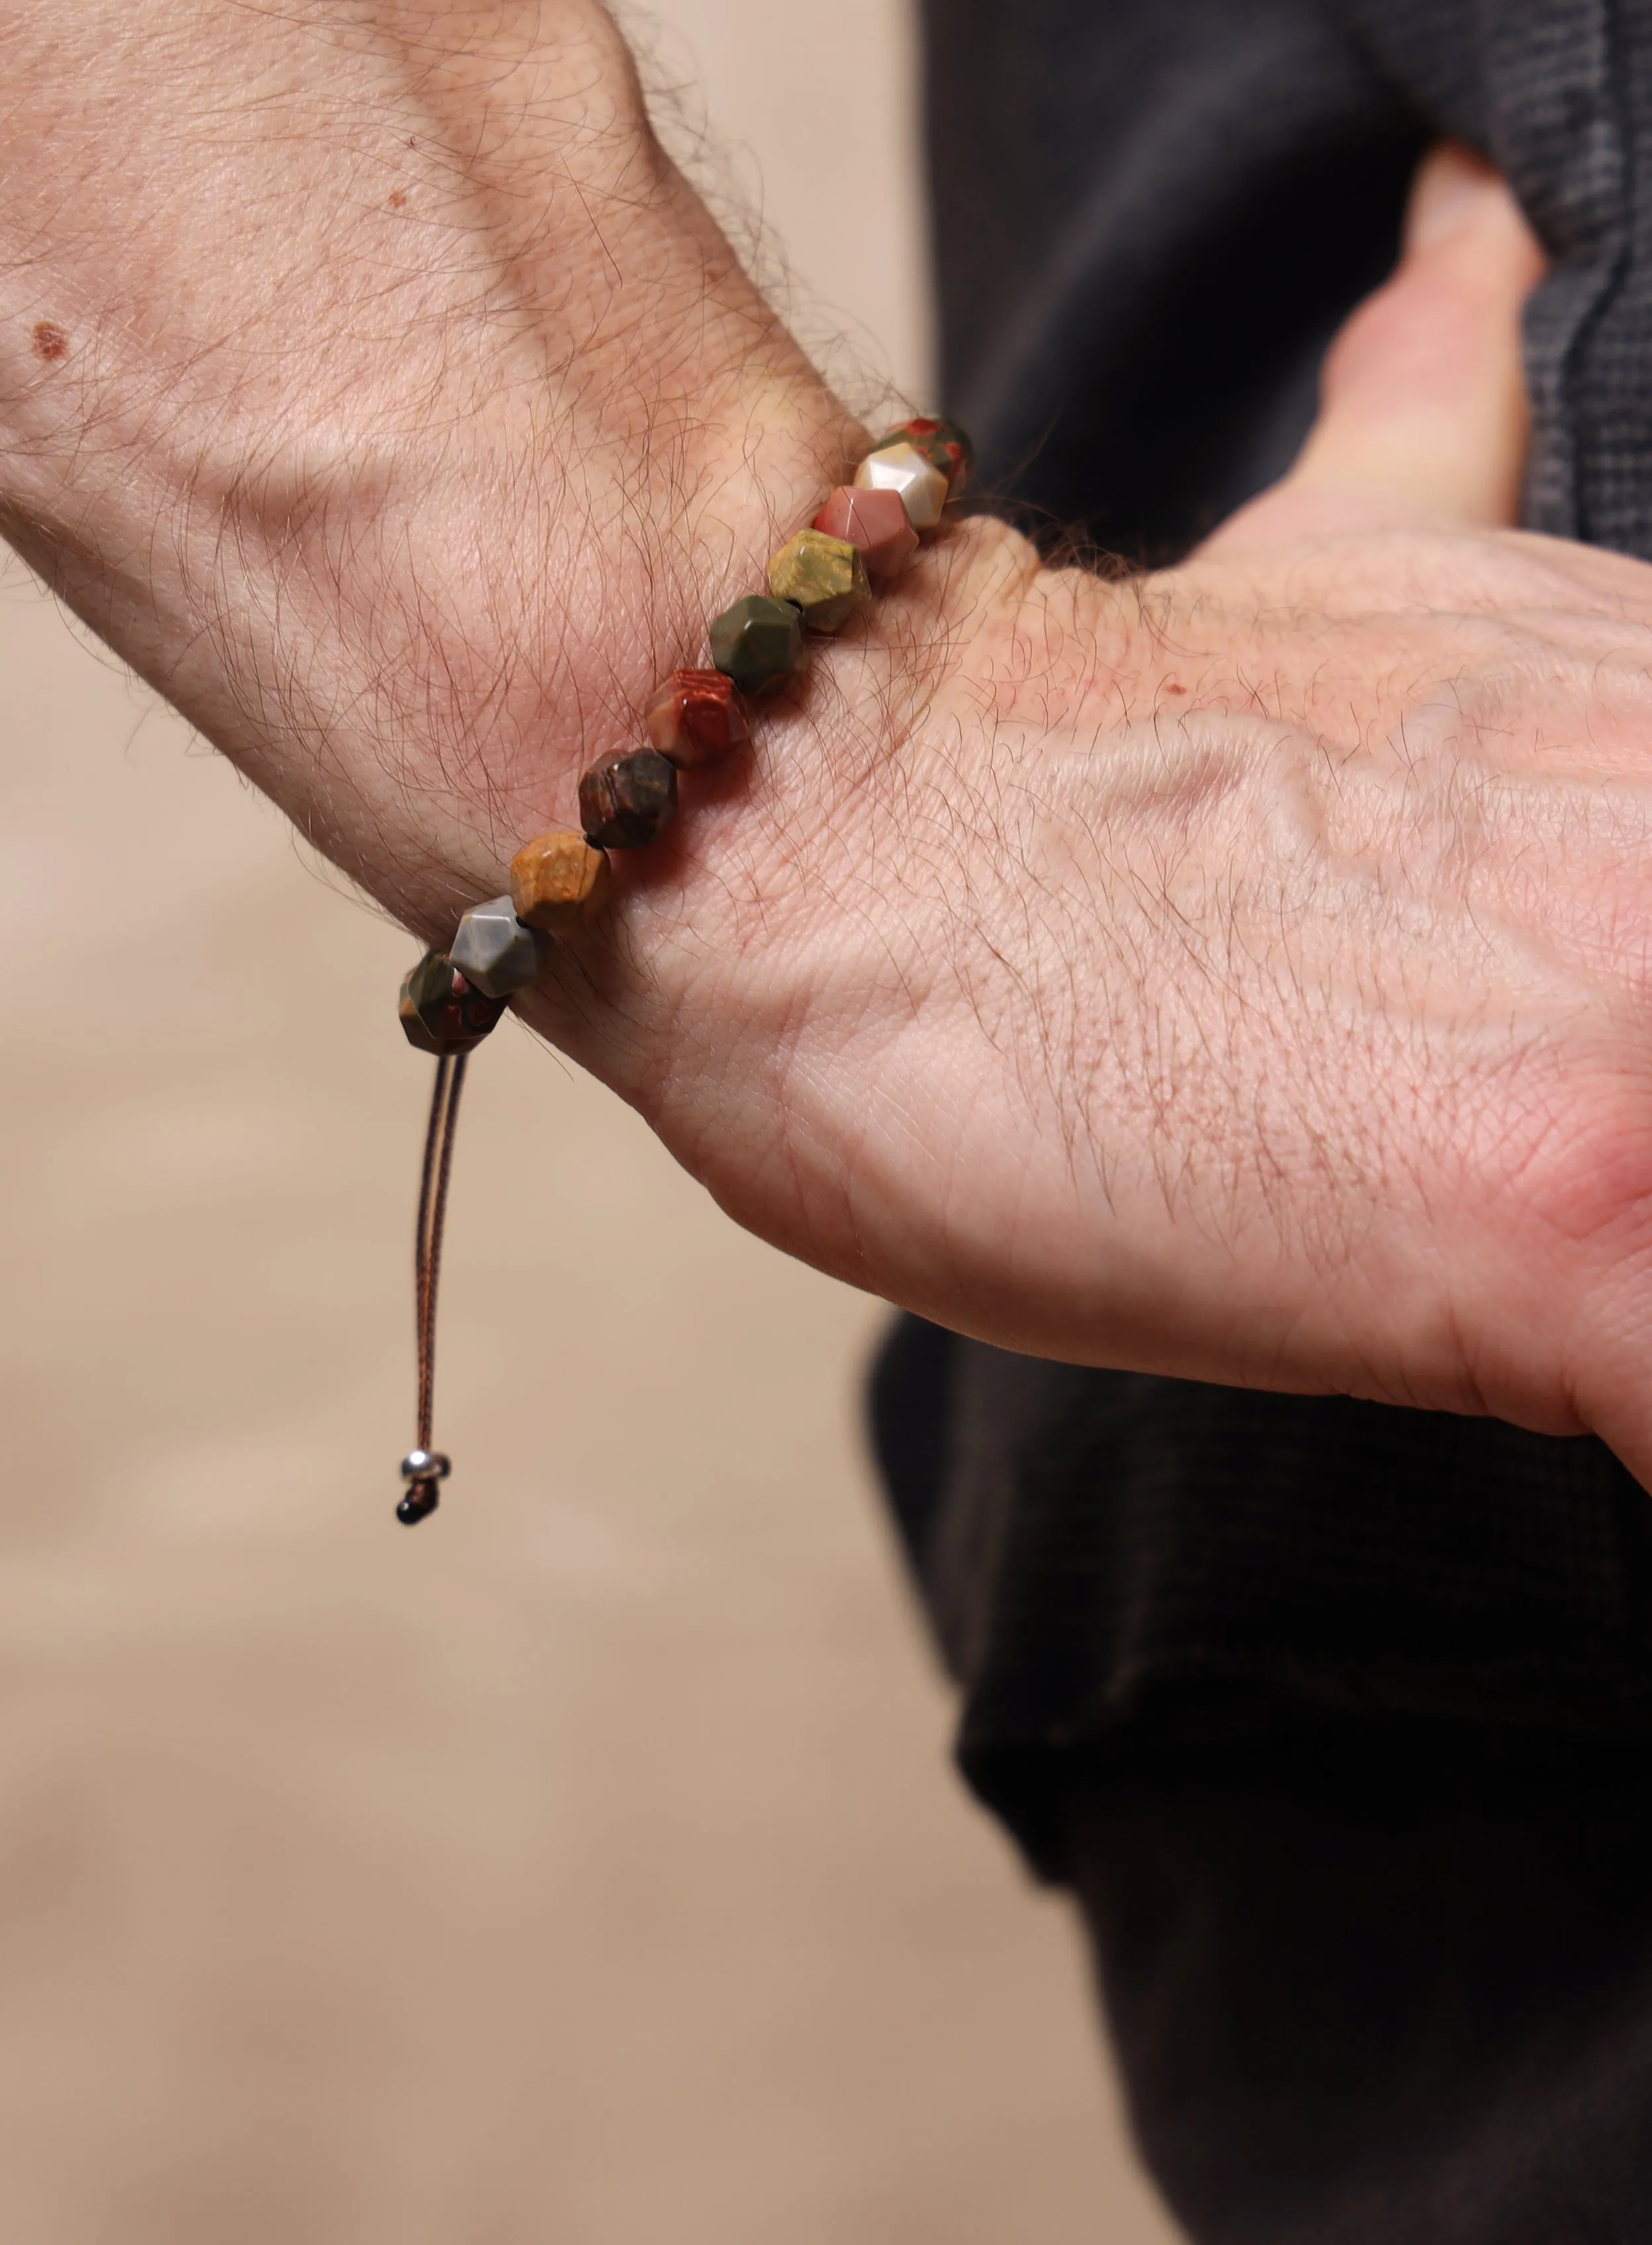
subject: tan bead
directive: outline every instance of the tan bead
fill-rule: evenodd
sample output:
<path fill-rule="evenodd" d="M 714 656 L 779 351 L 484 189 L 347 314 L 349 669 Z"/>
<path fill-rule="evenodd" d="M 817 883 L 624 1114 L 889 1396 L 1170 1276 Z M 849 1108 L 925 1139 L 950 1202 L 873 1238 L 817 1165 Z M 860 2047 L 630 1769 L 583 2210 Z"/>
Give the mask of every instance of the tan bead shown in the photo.
<path fill-rule="evenodd" d="M 517 916 L 527 926 L 550 934 L 567 933 L 579 927 L 601 907 L 612 883 L 607 855 L 576 830 L 552 830 L 532 839 L 518 853 L 510 868 L 511 897 Z"/>
<path fill-rule="evenodd" d="M 891 489 L 900 495 L 914 530 L 932 530 L 939 522 L 950 492 L 947 477 L 911 444 L 897 443 L 872 452 L 858 465 L 854 480 L 858 489 Z"/>
<path fill-rule="evenodd" d="M 828 633 L 837 631 L 870 598 L 870 587 L 864 559 L 853 542 L 812 528 L 799 532 L 769 561 L 768 580 L 772 593 L 798 608 L 809 628 Z"/>

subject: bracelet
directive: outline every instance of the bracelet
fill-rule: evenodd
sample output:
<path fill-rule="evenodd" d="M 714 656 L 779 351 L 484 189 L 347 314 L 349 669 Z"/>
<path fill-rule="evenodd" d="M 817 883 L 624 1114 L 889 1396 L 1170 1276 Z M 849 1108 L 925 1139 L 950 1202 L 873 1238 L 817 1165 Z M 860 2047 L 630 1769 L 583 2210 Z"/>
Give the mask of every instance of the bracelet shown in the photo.
<path fill-rule="evenodd" d="M 468 1054 L 494 1029 L 513 994 L 532 985 L 545 967 L 552 940 L 586 925 L 612 891 L 611 851 L 646 848 L 669 826 L 678 810 L 678 774 L 721 763 L 751 736 L 744 700 L 775 694 L 796 681 L 808 665 L 804 631 L 835 634 L 869 601 L 873 581 L 894 579 L 965 486 L 974 456 L 963 430 L 949 420 L 918 417 L 885 431 L 847 485 L 835 488 L 811 523 L 774 554 L 768 567 L 768 593 L 741 598 L 709 625 L 710 668 L 675 669 L 653 693 L 641 717 L 647 745 L 603 756 L 579 782 L 579 830 L 553 829 L 530 840 L 511 860 L 509 892 L 467 910 L 447 951 L 428 952 L 402 982 L 398 1014 L 410 1043 L 437 1060 L 424 1152 L 416 1237 L 415 1281 L 417 1368 L 416 1442 L 400 1467 L 406 1488 L 396 1510 L 403 1524 L 415 1525 L 437 1509 L 451 1461 L 432 1447 L 435 1318 L 441 1245 L 457 1111 Z"/>

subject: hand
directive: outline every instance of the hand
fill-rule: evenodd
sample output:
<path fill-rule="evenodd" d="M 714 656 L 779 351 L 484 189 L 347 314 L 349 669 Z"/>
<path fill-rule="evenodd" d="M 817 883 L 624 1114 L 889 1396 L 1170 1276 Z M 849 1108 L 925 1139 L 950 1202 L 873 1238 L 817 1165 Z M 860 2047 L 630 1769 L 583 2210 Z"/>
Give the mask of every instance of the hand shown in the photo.
<path fill-rule="evenodd" d="M 1652 572 L 1493 528 L 1453 475 L 1405 488 L 1358 378 L 1385 353 L 1381 318 L 1348 343 L 1325 424 L 1297 478 L 1184 569 L 1129 588 L 1043 569 L 1012 532 L 985 522 L 956 528 L 771 723 L 749 768 L 703 793 L 587 941 L 558 952 L 534 1017 L 637 1105 L 741 1221 L 853 1280 L 993 1340 L 1076 1358 L 1500 1411 L 1534 1426 L 1595 1426 L 1652 1475 L 1652 1426 L 1635 1345 L 1649 1287 L 1645 723 Z M 656 671 L 699 653 L 703 623 L 839 472 L 852 435 L 647 136 L 625 52 L 584 0 L 534 10 L 295 6 L 270 17 L 216 0 L 85 1 L 69 14 L 10 9 L 11 171 L 0 200 L 0 501 L 9 533 L 89 618 L 373 891 L 431 936 L 500 880 L 515 843 L 568 811 L 582 763 L 620 742 Z M 1494 195 L 1412 261 L 1388 305 L 1494 256 L 1497 288 L 1452 310 L 1433 372 L 1447 468 L 1476 430 L 1489 335 L 1507 400 L 1508 335 L 1532 253 Z"/>
<path fill-rule="evenodd" d="M 1405 268 L 1351 324 L 1328 370 L 1326 411 L 1295 473 L 1179 570 L 1123 591 L 1036 569 L 1016 539 L 987 526 L 960 532 L 878 641 L 832 656 L 836 697 L 809 728 L 775 740 L 758 785 L 638 907 L 636 950 L 592 947 L 595 1009 L 565 974 L 552 1024 L 633 1097 L 739 1217 L 810 1258 L 985 1338 L 1062 1357 L 1499 1414 L 1554 1432 L 1596 1427 L 1648 1475 L 1652 1433 L 1638 1339 L 1646 1315 L 1652 1115 L 1645 1008 L 1652 858 L 1647 749 L 1652 574 L 1637 563 L 1509 532 L 1524 440 L 1517 315 L 1541 260 L 1505 192 L 1451 153 L 1425 178 Z"/>

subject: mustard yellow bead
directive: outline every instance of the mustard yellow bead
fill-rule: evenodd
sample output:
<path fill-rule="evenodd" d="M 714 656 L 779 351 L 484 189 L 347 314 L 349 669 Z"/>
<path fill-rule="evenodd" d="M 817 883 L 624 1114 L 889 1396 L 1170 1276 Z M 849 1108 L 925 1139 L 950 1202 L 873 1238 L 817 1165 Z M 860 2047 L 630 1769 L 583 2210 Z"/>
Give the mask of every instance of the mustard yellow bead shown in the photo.
<path fill-rule="evenodd" d="M 856 544 L 812 528 L 799 532 L 769 561 L 768 580 L 772 593 L 798 608 L 809 628 L 828 633 L 837 631 L 870 598 L 870 586 L 864 559 Z"/>
<path fill-rule="evenodd" d="M 511 899 L 517 915 L 525 925 L 548 934 L 568 933 L 597 912 L 609 891 L 611 875 L 607 856 L 575 830 L 552 830 L 532 839 L 518 853 L 510 868 Z"/>

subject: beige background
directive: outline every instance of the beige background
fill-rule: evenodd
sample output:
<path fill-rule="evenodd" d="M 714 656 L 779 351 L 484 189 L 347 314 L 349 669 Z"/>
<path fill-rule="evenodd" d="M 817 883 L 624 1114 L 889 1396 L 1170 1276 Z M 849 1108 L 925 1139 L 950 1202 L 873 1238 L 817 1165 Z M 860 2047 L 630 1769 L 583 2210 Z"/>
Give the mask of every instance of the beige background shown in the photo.
<path fill-rule="evenodd" d="M 403 1045 L 390 1002 L 410 946 L 304 861 L 275 817 L 13 573 L 0 600 L 5 1334 L 0 1532 L 0 2236 L 16 2245 L 1160 2245 L 1170 2234 L 1132 2169 L 1090 2025 L 1079 1943 L 1060 1903 L 1035 1895 L 948 1771 L 949 1707 L 907 1605 L 860 1454 L 856 1383 L 879 1311 L 738 1235 L 614 1102 L 511 1024 L 473 1067 L 454 1197 L 438 1433 L 459 1464 L 440 1519 L 410 1537 L 389 1516 L 410 1413 L 408 1243 L 427 1067 Z M 923 389 L 926 336 L 904 20 L 884 0 L 839 0 L 831 24 L 748 0 L 680 0 L 662 28 L 657 85 L 706 84 L 675 105 L 679 136 L 711 119 L 708 175 L 762 210 L 811 336 L 846 338 L 836 363 Z"/>

